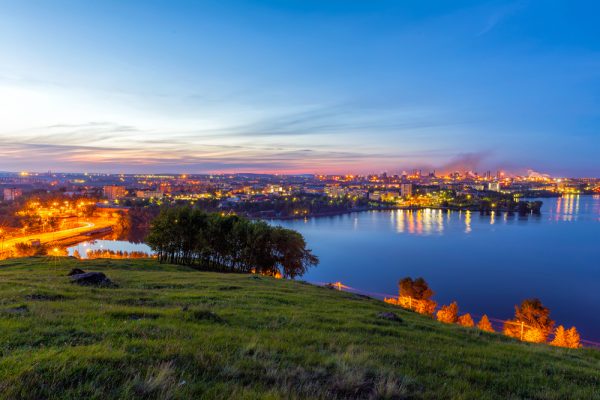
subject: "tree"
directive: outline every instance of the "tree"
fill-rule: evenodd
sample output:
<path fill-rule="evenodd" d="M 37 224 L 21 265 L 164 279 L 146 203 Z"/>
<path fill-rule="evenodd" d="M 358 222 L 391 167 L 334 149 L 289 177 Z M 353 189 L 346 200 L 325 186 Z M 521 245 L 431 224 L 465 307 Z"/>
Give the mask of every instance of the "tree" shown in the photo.
<path fill-rule="evenodd" d="M 318 264 L 318 258 L 306 247 L 306 243 L 302 235 L 295 231 L 278 227 L 273 227 L 261 221 L 252 221 L 236 215 L 208 214 L 201 210 L 184 207 L 176 207 L 162 210 L 152 222 L 150 232 L 146 240 L 149 246 L 155 251 L 160 262 L 165 262 L 196 266 L 202 269 L 233 272 L 255 272 L 267 275 L 293 278 L 303 275 L 309 268 Z"/>
<path fill-rule="evenodd" d="M 494 332 L 494 330 L 491 324 L 487 315 L 483 315 L 477 326 L 479 329 L 488 332 Z"/>
<path fill-rule="evenodd" d="M 580 336 L 578 332 L 574 326 L 572 327 L 566 331 L 566 342 L 567 346 L 565 347 L 574 348 L 580 348 L 581 346 L 580 340 Z"/>
<path fill-rule="evenodd" d="M 418 278 L 414 280 L 409 277 L 399 280 L 399 304 L 403 307 L 411 309 L 419 313 L 432 316 L 438 303 L 429 299 L 435 294 L 429 287 L 426 281 L 422 278 Z"/>
<path fill-rule="evenodd" d="M 515 318 L 505 322 L 503 331 L 508 336 L 514 337 L 522 340 L 539 343 L 545 342 L 548 336 L 552 331 L 555 322 L 549 316 L 550 310 L 543 305 L 540 300 L 535 299 L 528 299 L 523 301 L 520 306 L 515 306 Z"/>
<path fill-rule="evenodd" d="M 276 227 L 273 231 L 273 235 L 274 247 L 277 263 L 281 268 L 281 274 L 285 277 L 293 278 L 304 274 L 310 266 L 318 265 L 318 258 L 312 254 L 310 250 L 307 250 L 305 240 L 301 234 L 293 230 Z"/>
<path fill-rule="evenodd" d="M 435 294 L 429 287 L 426 281 L 421 277 L 414 280 L 410 277 L 406 277 L 399 281 L 399 292 L 400 296 L 412 297 L 413 299 L 422 300 L 428 300 Z"/>
<path fill-rule="evenodd" d="M 436 315 L 438 321 L 446 323 L 453 324 L 458 321 L 458 304 L 454 301 L 449 305 L 445 305 L 441 307 L 438 311 Z"/>
<path fill-rule="evenodd" d="M 551 345 L 561 347 L 568 347 L 567 343 L 566 332 L 563 326 L 564 325 L 560 325 L 556 328 L 553 340 L 550 343 Z"/>
<path fill-rule="evenodd" d="M 470 314 L 468 313 L 466 313 L 458 318 L 458 324 L 465 327 L 474 327 L 474 322 Z"/>
<path fill-rule="evenodd" d="M 73 253 L 73 257 L 80 259 L 81 259 L 81 257 L 80 253 L 76 248 Z"/>

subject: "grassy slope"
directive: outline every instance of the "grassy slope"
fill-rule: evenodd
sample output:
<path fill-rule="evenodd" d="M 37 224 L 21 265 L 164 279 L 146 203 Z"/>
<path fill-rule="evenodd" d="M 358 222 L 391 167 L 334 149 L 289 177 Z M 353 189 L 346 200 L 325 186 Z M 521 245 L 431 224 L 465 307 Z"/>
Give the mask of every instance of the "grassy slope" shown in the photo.
<path fill-rule="evenodd" d="M 118 261 L 98 260 L 81 263 L 71 259 L 48 260 L 36 258 L 0 261 L 0 398 L 99 398 L 338 398 L 495 398 L 600 399 L 600 352 L 591 350 L 569 350 L 515 342 L 500 335 L 485 334 L 477 330 L 445 325 L 377 301 L 297 282 L 245 275 L 205 273 L 182 267 L 156 265 L 155 261 Z M 73 267 L 104 271 L 120 288 L 96 289 L 71 285 L 65 274 Z M 378 319 L 378 312 L 392 310 L 402 317 L 402 323 Z"/>

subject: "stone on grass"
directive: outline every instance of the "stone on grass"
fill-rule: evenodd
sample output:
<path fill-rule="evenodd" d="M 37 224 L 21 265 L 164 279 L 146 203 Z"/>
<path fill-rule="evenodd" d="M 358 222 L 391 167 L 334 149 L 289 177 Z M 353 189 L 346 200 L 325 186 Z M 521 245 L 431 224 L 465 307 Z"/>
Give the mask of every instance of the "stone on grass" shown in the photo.
<path fill-rule="evenodd" d="M 377 314 L 378 319 L 379 318 L 389 320 L 391 321 L 402 322 L 402 319 L 394 313 L 392 312 L 381 312 Z"/>
<path fill-rule="evenodd" d="M 113 282 L 108 278 L 107 278 L 105 274 L 101 272 L 86 272 L 88 273 L 77 274 L 70 277 L 72 283 L 74 283 L 85 286 L 95 286 L 108 287 L 115 286 Z"/>

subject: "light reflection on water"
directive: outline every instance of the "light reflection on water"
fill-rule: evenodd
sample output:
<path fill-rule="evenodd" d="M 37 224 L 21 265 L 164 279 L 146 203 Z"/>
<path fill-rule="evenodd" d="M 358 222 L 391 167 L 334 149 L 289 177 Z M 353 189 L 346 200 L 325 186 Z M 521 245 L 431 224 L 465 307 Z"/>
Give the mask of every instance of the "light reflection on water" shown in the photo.
<path fill-rule="evenodd" d="M 70 247 L 67 250 L 69 255 L 72 257 L 76 250 L 82 258 L 87 258 L 89 253 L 96 250 L 121 251 L 130 253 L 133 252 L 141 252 L 149 254 L 153 254 L 149 246 L 143 243 L 132 243 L 127 241 L 117 240 L 104 240 L 100 239 L 98 240 L 86 241 Z"/>
<path fill-rule="evenodd" d="M 438 302 L 446 304 L 456 299 L 464 311 L 480 315 L 485 313 L 498 318 L 510 318 L 515 304 L 526 298 L 539 297 L 552 311 L 552 315 L 559 323 L 577 326 L 585 337 L 600 339 L 600 305 L 600 245 L 600 196 L 569 195 L 562 198 L 544 198 L 541 215 L 520 216 L 504 213 L 454 212 L 443 210 L 399 210 L 362 213 L 298 220 L 272 222 L 301 232 L 316 255 L 320 257 L 320 265 L 307 273 L 304 278 L 309 281 L 330 282 L 340 281 L 347 285 L 371 292 L 396 294 L 398 278 L 406 276 L 423 276 L 433 287 Z"/>
<path fill-rule="evenodd" d="M 600 245 L 600 196 L 569 195 L 562 198 L 540 199 L 544 204 L 541 215 L 526 217 L 493 212 L 488 215 L 468 211 L 456 212 L 445 210 L 401 210 L 356 213 L 337 216 L 270 222 L 297 230 L 305 236 L 309 246 L 320 259 L 320 265 L 308 272 L 303 279 L 322 282 L 341 281 L 347 285 L 371 292 L 396 294 L 398 279 L 405 276 L 424 276 L 436 293 L 435 299 L 444 305 L 456 299 L 462 310 L 477 315 L 485 313 L 497 318 L 511 318 L 513 305 L 528 297 L 539 297 L 552 311 L 552 316 L 561 324 L 577 326 L 584 338 L 600 339 L 600 302 Z M 98 249 L 151 252 L 147 245 L 115 240 L 99 240 L 79 244 L 68 249 L 71 256 L 76 248 L 84 258 L 88 249 Z"/>

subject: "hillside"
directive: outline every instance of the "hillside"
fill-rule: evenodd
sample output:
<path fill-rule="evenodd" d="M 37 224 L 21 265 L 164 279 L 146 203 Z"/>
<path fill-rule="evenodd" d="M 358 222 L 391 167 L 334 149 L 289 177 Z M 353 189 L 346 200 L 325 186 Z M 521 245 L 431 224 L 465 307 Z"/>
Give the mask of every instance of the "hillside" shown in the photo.
<path fill-rule="evenodd" d="M 500 335 L 484 333 L 478 330 L 446 325 L 379 301 L 298 282 L 253 275 L 205 273 L 178 266 L 162 266 L 151 260 L 97 260 L 82 262 L 67 258 L 33 258 L 0 261 L 0 399 L 81 399 L 145 398 L 149 399 L 228 398 L 417 398 L 504 399 L 509 398 L 562 399 L 600 399 L 600 351 L 572 350 L 517 342 Z M 119 287 L 93 288 L 71 284 L 66 274 L 74 267 L 106 273 Z M 383 319 L 377 314 L 392 311 L 402 321 Z"/>

